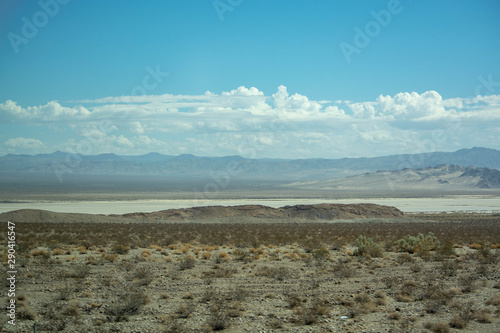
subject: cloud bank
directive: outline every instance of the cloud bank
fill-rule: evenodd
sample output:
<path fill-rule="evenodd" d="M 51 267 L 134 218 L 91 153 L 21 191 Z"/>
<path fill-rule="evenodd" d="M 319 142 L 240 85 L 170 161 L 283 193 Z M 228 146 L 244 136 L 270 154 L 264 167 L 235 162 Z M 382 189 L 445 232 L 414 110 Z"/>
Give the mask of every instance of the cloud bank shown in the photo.
<path fill-rule="evenodd" d="M 401 153 L 415 153 L 440 150 L 449 151 L 472 146 L 482 146 L 500 149 L 500 95 L 445 99 L 436 91 L 401 93 L 391 96 L 381 95 L 373 101 L 354 102 L 337 99 L 316 101 L 298 93 L 290 94 L 285 86 L 279 86 L 276 92 L 268 96 L 256 88 L 243 86 L 218 94 L 208 91 L 202 95 L 175 95 L 111 96 L 98 99 L 63 102 L 53 101 L 37 106 L 22 106 L 11 100 L 0 103 L 0 125 L 5 129 L 0 137 L 0 154 L 51 152 L 57 150 L 90 154 L 113 152 L 119 154 L 141 154 L 153 151 L 173 155 L 188 153 L 203 156 L 239 155 L 255 158 L 307 158 L 316 157 L 329 158 L 371 156 Z"/>

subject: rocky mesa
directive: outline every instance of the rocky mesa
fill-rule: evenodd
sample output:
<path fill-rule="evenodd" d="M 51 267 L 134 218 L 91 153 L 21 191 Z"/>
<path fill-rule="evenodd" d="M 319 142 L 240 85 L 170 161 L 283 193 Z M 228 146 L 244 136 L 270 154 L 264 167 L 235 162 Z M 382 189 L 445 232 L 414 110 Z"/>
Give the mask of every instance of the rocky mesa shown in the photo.
<path fill-rule="evenodd" d="M 233 222 L 237 223 L 256 220 L 288 221 L 350 219 L 377 218 L 392 218 L 403 217 L 403 212 L 394 207 L 367 203 L 353 204 L 304 204 L 275 208 L 262 205 L 216 206 L 205 206 L 177 209 L 171 209 L 148 213 L 141 212 L 118 215 L 75 214 L 69 213 L 61 213 L 29 209 L 18 210 L 0 214 L 0 222 L 10 221 L 15 222 L 48 223 L 123 223 L 157 221 L 173 222 L 188 221 L 198 222 L 215 220 Z"/>

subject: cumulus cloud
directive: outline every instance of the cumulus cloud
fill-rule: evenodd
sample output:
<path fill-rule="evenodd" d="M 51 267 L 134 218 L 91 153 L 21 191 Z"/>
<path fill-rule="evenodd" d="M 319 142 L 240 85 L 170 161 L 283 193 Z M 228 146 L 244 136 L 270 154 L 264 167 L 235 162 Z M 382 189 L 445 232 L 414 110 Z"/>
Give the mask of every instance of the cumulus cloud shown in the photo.
<path fill-rule="evenodd" d="M 45 145 L 40 140 L 32 138 L 18 137 L 16 138 L 11 138 L 6 141 L 5 144 L 7 147 L 17 149 L 36 149 L 41 148 Z"/>
<path fill-rule="evenodd" d="M 299 113 L 304 114 L 312 114 L 317 113 L 322 109 L 322 104 L 318 102 L 314 101 L 310 101 L 306 96 L 296 93 L 291 96 L 290 97 L 286 87 L 282 85 L 280 85 L 277 92 L 272 95 L 274 103 L 275 108 L 282 111 L 290 111 Z"/>
<path fill-rule="evenodd" d="M 415 92 L 409 93 L 398 93 L 393 97 L 380 95 L 376 100 L 371 102 L 349 103 L 348 105 L 353 112 L 355 117 L 373 119 L 398 120 L 422 120 L 439 119 L 448 116 L 454 112 L 450 109 L 446 109 L 442 97 L 435 91 L 430 91 L 420 94 Z"/>
<path fill-rule="evenodd" d="M 2 115 L 2 119 L 13 120 L 35 120 L 50 121 L 73 120 L 77 120 L 84 119 L 90 116 L 90 111 L 83 106 L 69 107 L 64 107 L 56 101 L 52 101 L 42 106 L 31 106 L 24 108 L 18 105 L 13 101 L 9 100 L 4 103 L 0 104 L 0 112 Z"/>
<path fill-rule="evenodd" d="M 4 151 L 35 149 L 43 147 L 48 140 L 42 136 L 29 139 L 31 126 L 57 127 L 61 133 L 71 131 L 71 138 L 54 146 L 64 146 L 82 150 L 85 145 L 87 153 L 107 152 L 124 153 L 141 153 L 152 151 L 174 154 L 184 152 L 209 155 L 253 154 L 258 150 L 267 157 L 294 157 L 303 153 L 310 157 L 334 154 L 352 157 L 355 151 L 363 152 L 367 155 L 380 153 L 423 152 L 421 148 L 415 147 L 415 142 L 425 142 L 425 149 L 448 150 L 463 143 L 469 146 L 474 144 L 500 148 L 498 143 L 500 112 L 500 95 L 444 99 L 437 91 L 397 93 L 393 96 L 381 95 L 374 100 L 353 102 L 334 98 L 316 101 L 298 93 L 289 93 L 286 86 L 281 85 L 270 96 L 254 87 L 241 87 L 219 93 L 207 92 L 201 95 L 176 95 L 112 96 L 99 99 L 68 102 L 52 101 L 40 106 L 22 106 L 10 100 L 0 104 L 0 124 L 15 124 L 25 131 L 18 134 L 18 138 L 5 140 Z M 261 149 L 244 148 L 253 145 Z"/>

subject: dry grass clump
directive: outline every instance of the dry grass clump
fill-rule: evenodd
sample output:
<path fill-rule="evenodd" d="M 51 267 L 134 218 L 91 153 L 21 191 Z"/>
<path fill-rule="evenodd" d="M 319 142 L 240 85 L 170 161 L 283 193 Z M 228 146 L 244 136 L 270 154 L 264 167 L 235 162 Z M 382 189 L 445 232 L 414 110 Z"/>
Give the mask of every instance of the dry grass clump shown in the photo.
<path fill-rule="evenodd" d="M 16 315 L 17 319 L 26 320 L 35 320 L 37 319 L 37 315 L 31 308 L 28 304 L 24 295 L 18 295 L 16 299 Z"/>
<path fill-rule="evenodd" d="M 117 302 L 106 308 L 105 313 L 109 316 L 111 321 L 119 322 L 128 320 L 128 316 L 138 314 L 143 306 L 150 302 L 149 298 L 144 292 L 140 291 L 133 291 L 129 292 L 125 292 L 118 297 L 118 302 Z"/>
<path fill-rule="evenodd" d="M 65 277 L 71 278 L 82 279 L 86 278 L 89 273 L 90 273 L 91 269 L 91 267 L 78 265 L 71 270 L 67 272 L 66 271 Z"/>
<path fill-rule="evenodd" d="M 55 248 L 57 249 L 52 250 L 52 255 L 61 255 L 66 254 L 66 251 L 65 250 L 60 248 Z"/>
<path fill-rule="evenodd" d="M 493 322 L 493 318 L 490 315 L 491 312 L 490 309 L 484 308 L 474 313 L 474 318 L 477 322 L 482 323 L 491 323 Z"/>
<path fill-rule="evenodd" d="M 206 324 L 207 327 L 213 331 L 221 331 L 229 327 L 230 323 L 230 318 L 228 314 L 227 304 L 221 300 L 217 300 L 210 308 L 210 316 Z"/>
<path fill-rule="evenodd" d="M 229 278 L 233 276 L 236 272 L 236 269 L 232 268 L 227 268 L 219 266 L 221 265 L 215 264 L 217 265 L 214 265 L 213 269 L 209 271 L 204 271 L 202 274 L 204 278 Z"/>
<path fill-rule="evenodd" d="M 355 295 L 352 300 L 344 299 L 340 299 L 340 304 L 341 304 L 349 309 L 348 313 L 349 317 L 354 318 L 358 316 L 376 312 L 379 312 L 380 310 L 377 306 L 375 299 L 371 296 L 364 292 L 362 292 Z"/>
<path fill-rule="evenodd" d="M 487 305 L 500 306 L 500 294 L 497 294 L 490 297 L 490 298 L 486 300 L 485 304 Z"/>
<path fill-rule="evenodd" d="M 80 309 L 77 304 L 70 304 L 66 306 L 62 312 L 63 315 L 68 316 L 75 317 L 79 317 L 81 316 L 81 312 Z"/>
<path fill-rule="evenodd" d="M 293 322 L 300 325 L 311 325 L 317 322 L 321 316 L 328 316 L 330 313 L 328 302 L 322 299 L 315 297 L 307 308 L 301 300 L 296 306 L 293 306 L 294 317 L 292 319 Z"/>
<path fill-rule="evenodd" d="M 126 254 L 130 251 L 130 247 L 122 244 L 116 244 L 112 246 L 112 250 L 114 253 L 121 254 Z"/>
<path fill-rule="evenodd" d="M 139 283 L 139 285 L 146 286 L 150 284 L 154 279 L 154 274 L 149 266 L 143 264 L 143 265 L 137 267 L 132 273 L 132 278 L 136 279 Z"/>
<path fill-rule="evenodd" d="M 162 247 L 155 244 L 152 244 L 148 246 L 148 249 L 157 250 L 155 251 L 162 252 L 163 250 L 163 248 Z"/>
<path fill-rule="evenodd" d="M 401 318 L 401 313 L 399 312 L 394 311 L 389 313 L 388 312 L 387 318 L 391 320 L 400 320 Z"/>
<path fill-rule="evenodd" d="M 49 259 L 51 256 L 50 252 L 47 251 L 42 249 L 37 249 L 32 252 L 32 256 L 34 257 L 38 257 L 39 256 L 45 259 Z"/>
<path fill-rule="evenodd" d="M 462 329 L 466 327 L 467 325 L 467 321 L 458 315 L 456 315 L 450 320 L 449 325 L 451 328 Z"/>
<path fill-rule="evenodd" d="M 450 332 L 450 328 L 448 323 L 426 323 L 422 326 L 427 329 L 435 333 L 448 333 Z"/>
<path fill-rule="evenodd" d="M 190 301 L 188 301 L 178 306 L 175 312 L 178 318 L 187 318 L 191 317 L 195 309 L 195 305 L 194 302 Z"/>
<path fill-rule="evenodd" d="M 188 255 L 183 258 L 181 258 L 178 264 L 180 270 L 192 269 L 194 266 L 195 268 L 196 260 L 192 255 Z"/>
<path fill-rule="evenodd" d="M 226 261 L 232 260 L 231 259 L 231 258 L 227 252 L 219 252 L 217 256 L 217 261 L 221 262 Z"/>
<path fill-rule="evenodd" d="M 210 252 L 206 251 L 204 253 L 203 251 L 201 255 L 202 259 L 207 260 L 211 258 L 212 254 Z"/>
<path fill-rule="evenodd" d="M 102 253 L 102 258 L 107 261 L 112 262 L 116 261 L 118 259 L 119 255 L 118 253 L 110 254 Z"/>
<path fill-rule="evenodd" d="M 263 276 L 276 279 L 276 280 L 281 281 L 282 281 L 291 276 L 291 272 L 290 269 L 284 266 L 261 266 L 254 275 L 261 276 Z"/>

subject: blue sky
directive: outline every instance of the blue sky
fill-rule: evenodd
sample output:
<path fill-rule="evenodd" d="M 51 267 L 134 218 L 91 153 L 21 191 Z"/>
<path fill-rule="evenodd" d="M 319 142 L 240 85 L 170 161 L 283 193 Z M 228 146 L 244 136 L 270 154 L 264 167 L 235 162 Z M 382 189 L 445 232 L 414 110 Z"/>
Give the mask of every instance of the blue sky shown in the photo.
<path fill-rule="evenodd" d="M 166 154 L 190 153 L 202 156 L 240 155 L 250 157 L 306 158 L 311 157 L 333 158 L 442 151 L 478 146 L 500 149 L 500 1 L 310 1 L 284 0 L 100 1 L 56 0 L 24 1 L 5 0 L 0 3 L 0 155 L 11 153 L 48 153 L 58 150 L 88 154 L 108 153 L 139 154 L 155 151 Z"/>

